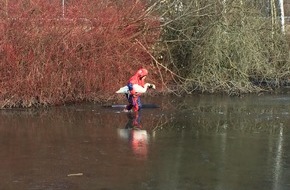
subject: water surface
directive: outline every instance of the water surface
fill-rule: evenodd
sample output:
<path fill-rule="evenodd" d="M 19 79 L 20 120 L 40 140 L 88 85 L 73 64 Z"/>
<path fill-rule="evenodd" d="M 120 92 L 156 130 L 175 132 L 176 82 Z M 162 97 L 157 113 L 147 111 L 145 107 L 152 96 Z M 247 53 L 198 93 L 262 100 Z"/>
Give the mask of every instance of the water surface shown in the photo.
<path fill-rule="evenodd" d="M 0 168 L 0 189 L 11 190 L 19 189 L 40 190 L 99 190 L 123 190 L 151 189 L 166 190 L 208 189 L 225 190 L 252 190 L 282 190 L 290 189 L 290 139 L 289 135 L 290 113 L 290 94 L 283 95 L 270 95 L 237 97 L 219 96 L 191 96 L 180 98 L 165 97 L 151 98 L 143 98 L 143 103 L 151 103 L 158 104 L 161 108 L 153 109 L 143 109 L 139 115 L 123 113 L 120 108 L 110 108 L 95 104 L 86 104 L 67 106 L 38 110 L 0 110 Z"/>

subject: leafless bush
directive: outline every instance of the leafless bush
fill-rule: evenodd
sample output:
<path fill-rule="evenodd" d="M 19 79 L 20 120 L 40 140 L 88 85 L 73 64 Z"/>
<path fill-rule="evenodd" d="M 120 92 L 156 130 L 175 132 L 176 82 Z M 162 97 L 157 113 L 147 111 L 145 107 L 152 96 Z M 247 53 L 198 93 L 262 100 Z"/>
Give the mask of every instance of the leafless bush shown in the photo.
<path fill-rule="evenodd" d="M 140 66 L 144 66 L 152 71 L 151 58 L 135 41 L 141 42 L 147 49 L 159 38 L 159 21 L 152 15 L 146 14 L 145 4 L 138 0 L 110 1 L 82 1 L 81 5 L 78 1 L 70 1 L 65 10 L 66 14 L 62 14 L 59 2 L 47 1 L 28 1 L 13 0 L 8 6 L 6 14 L 2 14 L 0 29 L 0 77 L 0 107 L 24 107 L 54 105 L 72 102 L 108 100 L 120 86 L 125 84 L 131 74 L 135 73 Z M 154 80 L 154 74 L 150 77 Z"/>
<path fill-rule="evenodd" d="M 263 9 L 260 9 L 264 4 L 247 1 L 234 0 L 222 1 L 179 1 L 174 0 L 170 1 L 159 1 L 159 5 L 153 4 L 163 17 L 163 34 L 159 46 L 158 56 L 163 54 L 163 60 L 155 60 L 158 66 L 166 71 L 170 70 L 176 88 L 171 88 L 170 84 L 166 84 L 172 91 L 181 93 L 184 92 L 190 93 L 194 91 L 215 93 L 218 92 L 225 92 L 229 94 L 235 94 L 255 92 L 272 89 L 271 87 L 280 85 L 282 80 L 288 79 L 290 65 L 287 44 L 283 35 L 280 30 L 279 23 L 276 15 L 272 17 L 268 17 Z M 271 81 L 271 85 L 262 86 L 253 84 L 253 82 L 259 83 L 262 81 Z"/>

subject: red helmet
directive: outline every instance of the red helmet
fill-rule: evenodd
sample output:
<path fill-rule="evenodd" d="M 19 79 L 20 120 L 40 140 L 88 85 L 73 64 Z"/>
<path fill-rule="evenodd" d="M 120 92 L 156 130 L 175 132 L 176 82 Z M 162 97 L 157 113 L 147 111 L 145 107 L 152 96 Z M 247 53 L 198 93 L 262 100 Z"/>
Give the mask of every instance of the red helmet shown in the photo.
<path fill-rule="evenodd" d="M 141 78 L 148 75 L 148 70 L 143 68 L 142 68 L 138 70 L 137 73 L 140 78 Z"/>

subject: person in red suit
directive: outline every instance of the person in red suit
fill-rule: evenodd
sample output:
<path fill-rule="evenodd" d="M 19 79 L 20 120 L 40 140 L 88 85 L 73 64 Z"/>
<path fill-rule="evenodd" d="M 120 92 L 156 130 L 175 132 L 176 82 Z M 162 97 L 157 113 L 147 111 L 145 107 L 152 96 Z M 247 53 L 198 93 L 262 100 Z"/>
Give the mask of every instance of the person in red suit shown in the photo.
<path fill-rule="evenodd" d="M 128 104 L 124 110 L 126 112 L 127 112 L 133 109 L 133 111 L 137 112 L 138 111 L 142 108 L 141 100 L 140 97 L 141 93 L 136 92 L 136 89 L 134 89 L 134 85 L 136 84 L 144 88 L 146 88 L 147 88 L 147 86 L 145 87 L 145 80 L 148 74 L 148 70 L 144 68 L 141 68 L 130 78 L 127 84 L 129 90 L 129 94 L 125 94 L 129 104 Z M 149 88 L 151 88 L 154 86 L 150 84 L 148 87 Z"/>

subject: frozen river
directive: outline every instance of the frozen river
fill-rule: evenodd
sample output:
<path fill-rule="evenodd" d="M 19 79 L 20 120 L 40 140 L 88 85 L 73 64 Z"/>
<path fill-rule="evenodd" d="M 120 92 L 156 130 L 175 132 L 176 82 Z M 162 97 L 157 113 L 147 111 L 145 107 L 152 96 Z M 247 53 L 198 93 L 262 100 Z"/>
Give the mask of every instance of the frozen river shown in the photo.
<path fill-rule="evenodd" d="M 149 109 L 144 109 L 137 115 L 130 113 L 123 113 L 120 108 L 111 108 L 103 107 L 97 104 L 85 104 L 50 108 L 42 110 L 0 110 L 0 189 L 7 190 L 23 189 L 32 190 L 147 190 L 185 190 L 189 189 L 202 190 L 212 189 L 219 190 L 285 190 L 290 188 L 290 94 L 271 95 L 236 97 L 205 95 L 180 98 L 168 97 L 142 98 L 143 103 L 150 103 L 157 104 L 161 108 Z"/>

